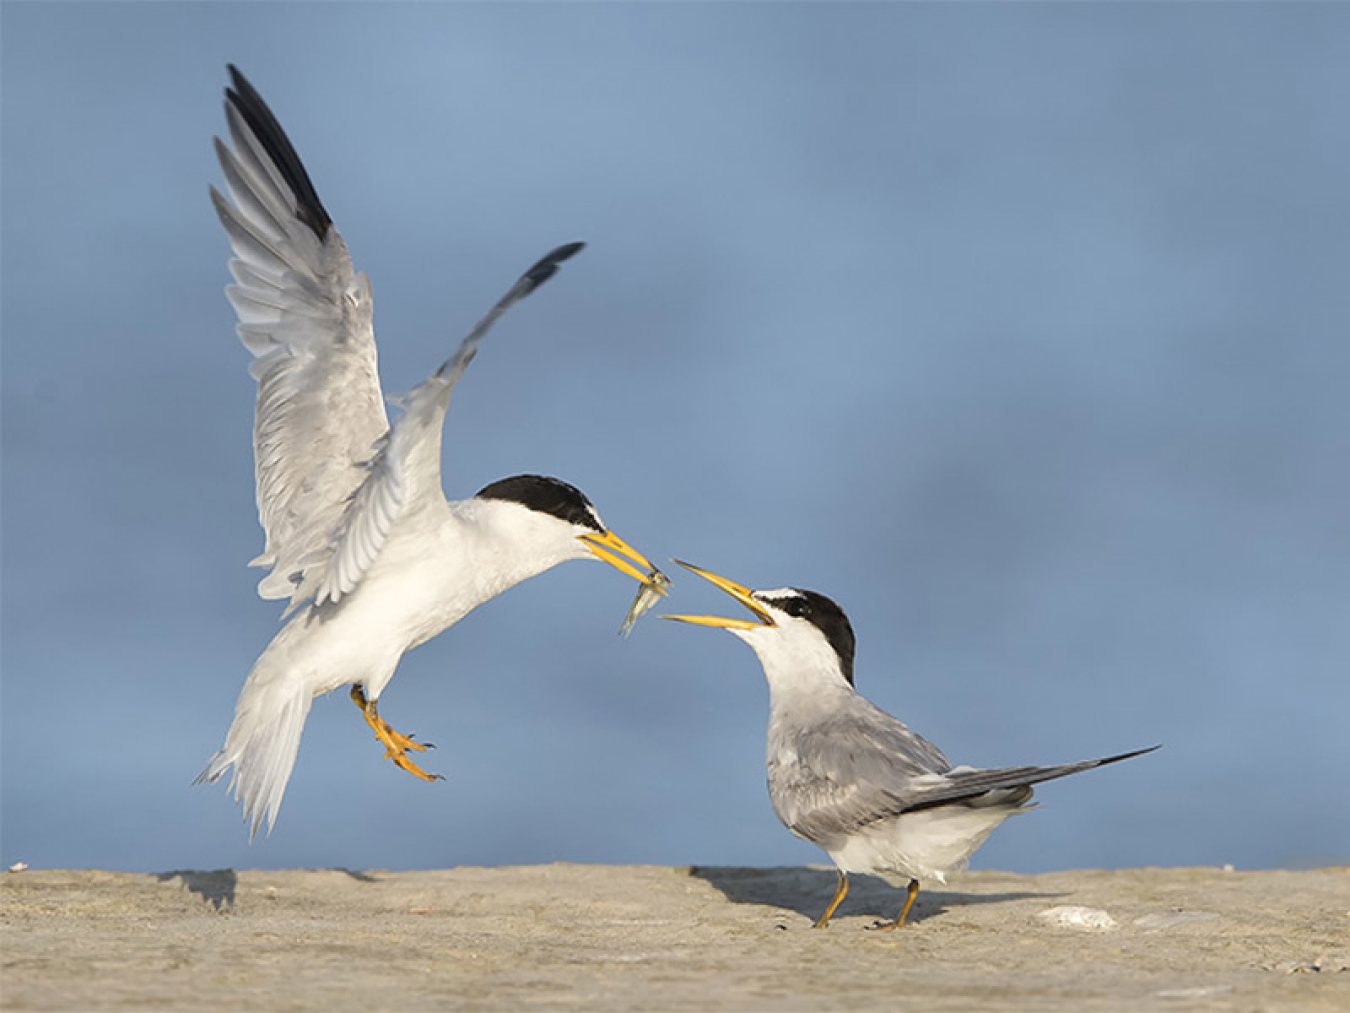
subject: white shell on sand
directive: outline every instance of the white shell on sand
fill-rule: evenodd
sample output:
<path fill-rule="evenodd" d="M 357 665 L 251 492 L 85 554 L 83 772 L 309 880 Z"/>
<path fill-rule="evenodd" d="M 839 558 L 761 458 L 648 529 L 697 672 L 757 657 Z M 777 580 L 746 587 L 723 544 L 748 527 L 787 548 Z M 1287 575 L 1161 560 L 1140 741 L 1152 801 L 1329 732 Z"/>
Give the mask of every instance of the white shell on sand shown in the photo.
<path fill-rule="evenodd" d="M 1036 916 L 1039 920 L 1057 927 L 1087 931 L 1103 931 L 1117 928 L 1117 922 L 1104 910 L 1081 906 L 1067 905 L 1052 908 L 1042 911 Z"/>

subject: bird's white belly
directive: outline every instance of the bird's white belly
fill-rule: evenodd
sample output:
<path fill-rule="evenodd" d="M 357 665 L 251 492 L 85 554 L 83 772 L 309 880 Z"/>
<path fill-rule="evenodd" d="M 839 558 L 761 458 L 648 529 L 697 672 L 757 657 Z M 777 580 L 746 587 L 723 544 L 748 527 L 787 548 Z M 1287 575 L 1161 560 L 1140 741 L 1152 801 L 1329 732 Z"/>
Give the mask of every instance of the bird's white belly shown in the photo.
<path fill-rule="evenodd" d="M 839 870 L 849 873 L 891 873 L 919 880 L 945 883 L 947 874 L 964 869 L 971 856 L 1003 821 L 1020 810 L 1011 808 L 974 808 L 963 806 L 943 806 L 910 813 L 874 824 L 851 835 L 841 846 L 828 851 Z"/>
<path fill-rule="evenodd" d="M 436 558 L 387 559 L 382 556 L 353 595 L 342 604 L 341 611 L 333 620 L 333 625 L 341 628 L 343 637 L 349 640 L 379 641 L 396 646 L 400 654 L 435 636 L 463 617 L 477 602 L 464 586 L 451 579 L 443 562 Z"/>
<path fill-rule="evenodd" d="M 463 568 L 429 549 L 425 539 L 404 547 L 395 539 L 389 543 L 353 593 L 335 605 L 305 609 L 279 635 L 271 646 L 286 655 L 286 668 L 303 676 L 316 696 L 350 684 L 363 683 L 368 696 L 376 699 L 391 678 L 403 653 L 437 635 L 471 610 L 478 601 L 463 581 Z"/>

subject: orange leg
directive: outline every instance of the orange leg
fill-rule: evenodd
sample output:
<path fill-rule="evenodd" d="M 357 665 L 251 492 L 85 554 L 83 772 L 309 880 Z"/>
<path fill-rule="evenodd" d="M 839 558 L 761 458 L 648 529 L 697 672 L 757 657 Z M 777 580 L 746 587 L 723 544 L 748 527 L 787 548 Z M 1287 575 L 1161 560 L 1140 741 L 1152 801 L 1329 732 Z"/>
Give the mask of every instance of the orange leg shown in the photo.
<path fill-rule="evenodd" d="M 376 702 L 367 700 L 361 686 L 356 684 L 351 691 L 351 699 L 360 708 L 367 723 L 374 730 L 376 739 L 386 747 L 385 758 L 390 759 L 402 769 L 425 781 L 444 780 L 441 775 L 427 773 L 405 756 L 408 749 L 424 753 L 431 745 L 416 742 L 410 737 L 396 731 L 378 715 Z"/>
<path fill-rule="evenodd" d="M 847 875 L 839 870 L 838 875 L 836 894 L 826 910 L 813 925 L 814 928 L 822 929 L 827 927 L 832 917 L 848 892 L 849 887 Z"/>
<path fill-rule="evenodd" d="M 918 880 L 911 878 L 908 887 L 907 896 L 899 916 L 895 921 L 877 924 L 873 928 L 883 931 L 890 931 L 906 926 L 908 917 L 918 895 L 920 888 Z"/>

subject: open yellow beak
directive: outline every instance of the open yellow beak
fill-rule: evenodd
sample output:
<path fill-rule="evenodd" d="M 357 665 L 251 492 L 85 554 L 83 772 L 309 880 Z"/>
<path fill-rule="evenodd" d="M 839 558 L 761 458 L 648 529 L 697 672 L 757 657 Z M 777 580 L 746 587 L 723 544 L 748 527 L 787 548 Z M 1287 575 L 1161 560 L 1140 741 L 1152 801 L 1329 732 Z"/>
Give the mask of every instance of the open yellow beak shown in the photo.
<path fill-rule="evenodd" d="M 716 574 L 680 560 L 674 560 L 680 566 L 705 579 L 741 603 L 757 617 L 758 621 L 703 615 L 664 615 L 660 618 L 709 627 L 731 629 L 755 629 L 764 626 L 774 626 L 775 622 L 769 612 L 762 607 L 754 597 L 751 589 Z"/>
<path fill-rule="evenodd" d="M 663 579 L 664 575 L 643 556 L 611 531 L 603 533 L 588 533 L 578 536 L 595 556 L 641 584 L 651 585 L 658 574 Z"/>

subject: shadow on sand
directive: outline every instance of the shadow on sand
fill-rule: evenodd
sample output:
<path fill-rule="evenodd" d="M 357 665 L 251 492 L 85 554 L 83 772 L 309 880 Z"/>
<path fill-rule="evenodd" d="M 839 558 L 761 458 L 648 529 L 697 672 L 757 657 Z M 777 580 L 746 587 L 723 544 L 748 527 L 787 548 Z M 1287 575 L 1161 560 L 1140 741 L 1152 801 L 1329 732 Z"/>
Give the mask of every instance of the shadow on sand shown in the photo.
<path fill-rule="evenodd" d="M 159 882 L 166 882 L 179 877 L 186 889 L 211 905 L 217 911 L 234 906 L 237 886 L 237 875 L 233 869 L 209 871 L 177 870 L 154 874 Z"/>
<path fill-rule="evenodd" d="M 208 903 L 217 911 L 231 909 L 235 906 L 238 877 L 234 869 L 209 871 L 175 870 L 153 874 L 159 882 L 167 882 L 176 878 L 181 880 L 186 889 Z M 334 867 L 323 871 L 338 872 L 362 883 L 377 883 L 380 879 L 368 873 L 343 867 Z"/>
<path fill-rule="evenodd" d="M 834 871 L 796 867 L 763 868 L 709 867 L 693 866 L 688 870 L 691 876 L 708 882 L 732 902 L 778 907 L 815 919 L 826 909 L 835 892 L 837 879 Z M 853 874 L 849 876 L 850 890 L 835 917 L 864 915 L 886 920 L 897 918 L 904 898 L 904 890 L 875 875 Z M 910 915 L 910 922 L 920 922 L 955 907 L 1032 898 L 1055 898 L 1064 894 L 1048 892 L 1009 892 L 994 894 L 967 894 L 922 890 Z"/>
<path fill-rule="evenodd" d="M 378 878 L 368 873 L 343 867 L 331 867 L 326 871 L 340 872 L 357 881 L 365 883 L 375 883 L 380 881 Z"/>

